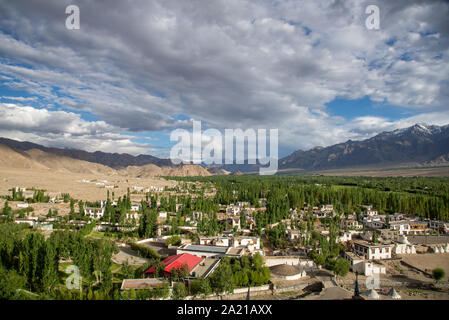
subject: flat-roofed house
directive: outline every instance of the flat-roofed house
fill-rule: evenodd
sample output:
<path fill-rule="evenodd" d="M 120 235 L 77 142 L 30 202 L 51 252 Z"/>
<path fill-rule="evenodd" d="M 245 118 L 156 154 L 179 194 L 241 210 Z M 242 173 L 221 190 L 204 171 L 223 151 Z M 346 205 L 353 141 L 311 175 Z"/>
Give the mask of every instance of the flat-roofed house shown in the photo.
<path fill-rule="evenodd" d="M 99 218 L 103 217 L 104 213 L 104 209 L 103 207 L 101 208 L 89 207 L 85 207 L 84 210 L 84 214 L 89 216 L 92 218 Z"/>
<path fill-rule="evenodd" d="M 358 255 L 366 259 L 370 260 L 374 260 L 391 259 L 391 255 L 392 251 L 391 245 L 375 244 L 371 243 L 367 241 L 363 241 L 354 241 L 353 252 Z"/>
<path fill-rule="evenodd" d="M 27 218 L 16 218 L 14 221 L 15 223 L 20 224 L 24 223 L 28 224 L 32 227 L 35 227 L 37 223 L 37 218 L 31 217 Z"/>
<path fill-rule="evenodd" d="M 230 245 L 231 239 L 228 237 L 200 237 L 198 240 L 199 243 L 197 244 L 202 245 L 207 245 L 223 247 L 229 247 Z"/>
<path fill-rule="evenodd" d="M 234 237 L 232 246 L 236 248 L 240 247 L 244 247 L 248 249 L 251 252 L 256 250 L 260 250 L 260 239 L 259 237 L 241 236 L 236 236 L 238 237 Z"/>
<path fill-rule="evenodd" d="M 366 276 L 370 276 L 376 273 L 379 274 L 385 274 L 386 272 L 386 267 L 382 265 L 374 263 L 375 262 L 365 260 L 361 257 L 352 252 L 345 252 L 345 253 L 344 257 L 349 261 L 350 265 L 350 270 L 354 272 L 357 272 L 361 274 Z"/>
<path fill-rule="evenodd" d="M 227 247 L 214 246 L 206 245 L 197 245 L 187 244 L 182 246 L 177 249 L 177 254 L 188 253 L 202 258 L 213 257 L 219 258 L 225 255 L 229 248 Z"/>

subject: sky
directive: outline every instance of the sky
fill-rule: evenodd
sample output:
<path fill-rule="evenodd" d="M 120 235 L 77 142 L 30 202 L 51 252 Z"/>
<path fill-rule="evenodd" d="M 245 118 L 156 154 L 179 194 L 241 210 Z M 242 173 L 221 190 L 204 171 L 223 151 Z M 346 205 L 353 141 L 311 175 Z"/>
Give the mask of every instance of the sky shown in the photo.
<path fill-rule="evenodd" d="M 0 136 L 49 146 L 168 157 L 171 146 L 170 133 L 177 128 L 192 130 L 192 120 L 201 121 L 203 128 L 230 129 L 279 129 L 279 156 L 285 156 L 296 150 L 331 145 L 349 140 L 362 140 L 383 132 L 422 123 L 442 125 L 449 123 L 449 1 L 399 0 L 392 1 L 334 0 L 255 1 L 235 0 L 152 0 L 108 1 L 54 0 L 40 1 L 18 0 L 0 0 Z M 80 12 L 80 30 L 66 29 L 67 5 L 78 5 Z M 379 30 L 368 29 L 365 22 L 370 15 L 365 12 L 367 5 L 377 5 L 380 15 Z"/>

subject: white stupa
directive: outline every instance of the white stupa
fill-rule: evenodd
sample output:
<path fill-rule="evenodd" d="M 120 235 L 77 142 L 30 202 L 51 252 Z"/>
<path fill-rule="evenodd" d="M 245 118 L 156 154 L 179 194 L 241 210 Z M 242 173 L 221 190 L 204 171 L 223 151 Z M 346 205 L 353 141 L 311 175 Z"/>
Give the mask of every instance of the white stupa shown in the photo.
<path fill-rule="evenodd" d="M 401 299 L 401 297 L 394 288 L 392 288 L 388 296 L 392 298 L 393 299 Z"/>
<path fill-rule="evenodd" d="M 406 252 L 408 254 L 412 253 L 411 252 L 411 251 L 410 247 L 407 247 Z"/>
<path fill-rule="evenodd" d="M 445 253 L 445 251 L 444 247 L 441 247 L 440 249 L 440 253 Z"/>
<path fill-rule="evenodd" d="M 411 252 L 412 254 L 416 254 L 416 250 L 415 246 L 411 246 Z"/>
<path fill-rule="evenodd" d="M 449 243 L 447 243 L 445 249 L 446 252 L 449 252 Z"/>
<path fill-rule="evenodd" d="M 409 242 L 406 236 L 405 235 L 401 235 L 399 239 L 399 242 L 405 244 L 409 244 Z"/>
<path fill-rule="evenodd" d="M 439 250 L 437 246 L 435 246 L 434 249 L 434 253 L 439 253 Z"/>
<path fill-rule="evenodd" d="M 374 299 L 379 299 L 379 294 L 373 289 L 371 289 L 371 290 L 365 293 L 364 295 L 369 298 Z"/>

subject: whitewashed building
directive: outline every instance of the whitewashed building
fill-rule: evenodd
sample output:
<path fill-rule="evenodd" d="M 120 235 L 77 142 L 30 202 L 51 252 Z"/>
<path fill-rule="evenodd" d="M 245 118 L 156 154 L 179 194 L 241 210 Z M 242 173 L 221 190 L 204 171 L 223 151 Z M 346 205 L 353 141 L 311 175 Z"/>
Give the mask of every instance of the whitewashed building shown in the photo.
<path fill-rule="evenodd" d="M 379 274 L 385 274 L 386 272 L 386 267 L 382 265 L 374 263 L 375 262 L 365 260 L 361 257 L 357 255 L 352 252 L 345 252 L 345 256 L 344 254 L 345 259 L 349 261 L 350 265 L 350 270 L 366 276 L 371 276 L 376 273 Z"/>
<path fill-rule="evenodd" d="M 374 260 L 391 259 L 392 250 L 391 245 L 373 244 L 366 241 L 355 241 L 354 243 L 353 252 L 358 255 L 366 259 L 370 260 Z"/>

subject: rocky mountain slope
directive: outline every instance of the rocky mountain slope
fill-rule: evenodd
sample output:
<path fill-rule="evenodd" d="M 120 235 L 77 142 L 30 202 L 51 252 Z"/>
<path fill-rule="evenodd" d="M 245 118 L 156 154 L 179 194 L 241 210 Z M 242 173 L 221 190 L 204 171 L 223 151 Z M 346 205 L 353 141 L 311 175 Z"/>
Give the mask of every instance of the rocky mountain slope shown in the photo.
<path fill-rule="evenodd" d="M 390 132 L 384 132 L 366 140 L 360 141 L 349 141 L 324 148 L 322 147 L 317 147 L 307 151 L 303 151 L 299 150 L 284 158 L 280 159 L 279 165 L 281 169 L 294 168 L 309 170 L 318 170 L 344 168 L 348 167 L 390 165 L 409 163 L 421 164 L 430 163 L 440 163 L 445 161 L 449 152 L 449 125 L 445 126 L 432 126 L 421 124 L 417 124 L 411 127 Z"/>

